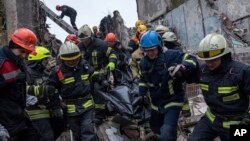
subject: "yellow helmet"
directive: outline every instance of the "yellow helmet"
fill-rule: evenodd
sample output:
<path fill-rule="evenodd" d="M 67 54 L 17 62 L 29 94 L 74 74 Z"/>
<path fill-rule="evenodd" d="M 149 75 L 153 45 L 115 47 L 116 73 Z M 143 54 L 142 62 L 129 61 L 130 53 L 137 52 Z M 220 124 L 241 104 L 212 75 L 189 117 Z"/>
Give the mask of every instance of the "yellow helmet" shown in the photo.
<path fill-rule="evenodd" d="M 230 53 L 230 50 L 227 44 L 227 42 L 223 35 L 216 33 L 210 33 L 212 34 L 208 34 L 204 39 L 202 39 L 199 45 L 197 56 L 198 56 L 198 59 L 203 60 L 212 60 L 220 57 L 226 54 Z"/>
<path fill-rule="evenodd" d="M 135 25 L 136 29 L 137 29 L 139 25 L 144 25 L 144 22 L 141 20 L 137 20 L 135 23 Z"/>
<path fill-rule="evenodd" d="M 37 53 L 30 53 L 28 56 L 28 61 L 39 60 L 41 60 L 45 58 L 51 57 L 50 51 L 46 48 L 42 46 L 36 46 L 35 51 Z"/>
<path fill-rule="evenodd" d="M 139 25 L 137 29 L 138 32 L 141 33 L 145 32 L 147 29 L 148 28 L 144 25 Z"/>

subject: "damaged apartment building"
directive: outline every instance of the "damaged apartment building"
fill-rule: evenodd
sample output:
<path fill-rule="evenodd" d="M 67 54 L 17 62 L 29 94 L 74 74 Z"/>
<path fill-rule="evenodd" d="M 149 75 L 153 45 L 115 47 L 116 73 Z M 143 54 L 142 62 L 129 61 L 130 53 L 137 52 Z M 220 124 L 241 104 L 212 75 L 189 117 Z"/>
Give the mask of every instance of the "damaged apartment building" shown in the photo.
<path fill-rule="evenodd" d="M 249 65 L 250 63 L 250 5 L 249 0 L 178 0 L 136 0 L 137 4 L 138 19 L 145 21 L 154 28 L 158 25 L 164 25 L 170 28 L 174 32 L 176 33 L 180 43 L 182 44 L 182 48 L 187 52 L 194 54 L 196 53 L 200 42 L 206 35 L 213 32 L 222 33 L 226 38 L 232 51 L 234 59 Z M 191 84 L 187 86 L 187 94 L 190 100 L 189 103 L 194 115 L 200 115 L 201 113 L 205 113 L 206 106 L 200 95 L 199 85 Z M 179 127 L 191 126 L 200 118 L 198 117 L 194 116 L 190 119 L 186 119 L 179 123 L 183 125 Z M 184 140 L 179 136 L 178 140 Z"/>
<path fill-rule="evenodd" d="M 250 52 L 249 43 L 250 45 L 250 5 L 249 0 L 184 0 L 136 0 L 137 6 L 138 18 L 147 22 L 155 27 L 160 24 L 170 27 L 177 35 L 182 45 L 183 49 L 192 53 L 195 53 L 198 48 L 199 43 L 207 34 L 212 32 L 216 32 L 224 34 L 228 41 L 236 59 L 248 64 L 250 64 L 250 57 L 248 57 Z"/>

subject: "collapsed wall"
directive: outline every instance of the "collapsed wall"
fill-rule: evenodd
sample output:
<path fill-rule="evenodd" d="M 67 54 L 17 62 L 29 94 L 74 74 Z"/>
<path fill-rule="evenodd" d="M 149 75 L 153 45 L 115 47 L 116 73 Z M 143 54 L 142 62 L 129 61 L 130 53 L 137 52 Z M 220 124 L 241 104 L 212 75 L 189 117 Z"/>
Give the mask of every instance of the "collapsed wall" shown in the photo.
<path fill-rule="evenodd" d="M 129 30 L 124 24 L 123 18 L 121 16 L 119 12 L 120 11 L 114 11 L 113 14 L 113 16 L 109 15 L 105 16 L 101 21 L 99 27 L 100 31 L 106 36 L 107 33 L 112 32 L 116 34 L 118 39 L 120 40 L 123 46 L 127 46 L 127 45 L 129 41 L 129 37 L 130 33 L 128 32 Z"/>
<path fill-rule="evenodd" d="M 233 50 L 239 48 L 246 47 L 250 42 L 250 4 L 248 0 L 240 0 L 242 1 L 234 0 L 170 0 L 137 0 L 138 15 L 139 19 L 145 20 L 155 26 L 161 24 L 171 27 L 177 34 L 184 48 L 189 51 L 194 52 L 197 50 L 200 40 L 207 34 L 213 32 L 218 32 L 224 34 L 229 42 Z"/>
<path fill-rule="evenodd" d="M 6 44 L 7 44 L 9 34 L 19 27 L 25 27 L 30 29 L 36 33 L 38 40 L 38 45 L 46 46 L 46 47 L 52 51 L 52 55 L 56 56 L 59 46 L 60 48 L 61 42 L 61 41 L 55 38 L 55 35 L 50 34 L 48 30 L 48 26 L 46 23 L 46 15 L 44 11 L 40 8 L 40 5 L 39 0 L 0 0 L 0 45 L 2 46 Z"/>

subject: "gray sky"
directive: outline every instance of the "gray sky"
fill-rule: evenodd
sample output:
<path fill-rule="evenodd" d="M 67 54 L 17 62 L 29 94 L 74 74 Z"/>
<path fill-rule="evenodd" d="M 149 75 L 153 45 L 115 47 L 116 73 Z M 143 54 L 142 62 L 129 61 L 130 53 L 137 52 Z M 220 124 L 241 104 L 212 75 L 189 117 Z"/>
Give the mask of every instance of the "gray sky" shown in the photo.
<path fill-rule="evenodd" d="M 40 0 L 53 11 L 60 16 L 61 12 L 55 9 L 56 5 L 67 5 L 73 8 L 77 11 L 76 24 L 79 29 L 83 24 L 88 24 L 91 28 L 95 25 L 99 25 L 101 19 L 105 16 L 109 14 L 111 14 L 112 15 L 114 10 L 118 10 L 124 20 L 126 26 L 129 27 L 133 27 L 135 22 L 138 18 L 137 14 L 136 1 L 137 0 Z M 51 29 L 49 29 L 51 33 L 56 35 L 57 38 L 63 41 L 68 34 L 67 32 L 66 32 L 48 18 L 47 19 L 47 24 L 50 24 Z M 64 20 L 71 25 L 68 17 L 64 15 Z"/>

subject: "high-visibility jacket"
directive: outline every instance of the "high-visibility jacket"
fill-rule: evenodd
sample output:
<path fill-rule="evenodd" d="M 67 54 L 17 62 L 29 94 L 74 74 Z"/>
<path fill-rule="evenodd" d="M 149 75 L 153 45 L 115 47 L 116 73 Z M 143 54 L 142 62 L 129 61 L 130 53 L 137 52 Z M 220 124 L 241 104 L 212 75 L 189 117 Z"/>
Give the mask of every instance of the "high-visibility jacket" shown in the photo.
<path fill-rule="evenodd" d="M 221 119 L 223 121 L 235 121 L 240 120 L 244 113 L 246 113 L 249 105 L 249 100 L 250 88 L 249 83 L 250 85 L 250 68 L 246 65 L 236 61 L 225 60 L 218 68 L 212 71 L 208 69 L 208 68 L 205 64 L 201 66 L 201 70 L 200 87 L 202 91 L 205 100 L 209 108 L 209 110 L 205 113 L 212 123 L 216 117 Z"/>
<path fill-rule="evenodd" d="M 67 109 L 67 114 L 70 116 L 78 115 L 83 113 L 84 112 L 89 108 L 93 107 L 94 105 L 93 101 L 92 100 L 92 91 L 90 88 L 90 78 L 94 70 L 91 66 L 89 66 L 85 60 L 81 60 L 77 66 L 73 68 L 68 67 L 62 63 L 57 67 L 55 69 L 51 74 L 48 79 L 46 83 L 47 85 L 51 85 L 55 87 L 65 103 L 66 103 Z"/>
<path fill-rule="evenodd" d="M 146 56 L 143 57 L 140 63 L 140 67 L 141 71 L 139 83 L 139 91 L 140 95 L 145 95 L 149 89 L 152 105 L 153 110 L 159 110 L 159 112 L 164 112 L 168 108 L 174 106 L 178 106 L 182 107 L 183 105 L 184 98 L 183 81 L 177 80 L 179 79 L 174 79 L 169 75 L 168 68 L 173 65 L 180 64 L 184 65 L 186 69 L 183 73 L 183 80 L 196 74 L 194 72 L 198 64 L 196 58 L 193 56 L 183 53 L 179 51 L 173 50 L 168 49 L 168 50 L 164 52 L 160 52 L 158 56 L 155 60 L 151 60 Z"/>
<path fill-rule="evenodd" d="M 117 57 L 115 53 L 111 47 L 108 47 L 107 43 L 104 41 L 100 39 L 92 37 L 91 43 L 86 48 L 83 43 L 79 43 L 78 46 L 80 49 L 82 53 L 84 59 L 87 60 L 90 65 L 93 66 L 95 71 L 104 68 L 110 62 L 114 62 L 116 65 Z"/>
<path fill-rule="evenodd" d="M 28 85 L 27 86 L 27 94 L 34 95 L 36 96 L 40 94 L 38 93 L 40 92 L 35 89 L 45 84 L 46 80 L 47 80 L 49 75 L 43 71 L 46 69 L 42 67 L 41 64 L 37 63 L 37 61 L 30 61 L 26 63 L 27 69 L 27 79 L 26 81 Z M 48 103 L 44 101 L 38 100 L 38 101 L 35 105 L 28 107 L 27 106 L 27 111 L 32 121 L 33 120 L 48 118 L 50 117 L 49 112 L 48 108 L 47 110 Z"/>

